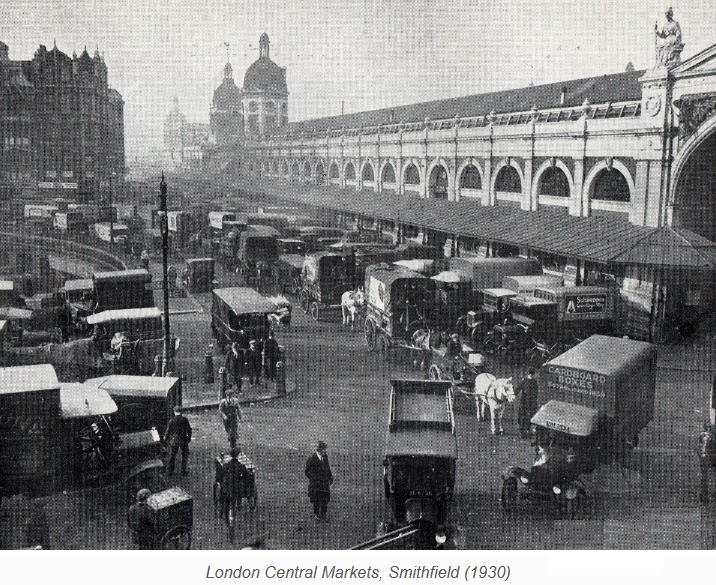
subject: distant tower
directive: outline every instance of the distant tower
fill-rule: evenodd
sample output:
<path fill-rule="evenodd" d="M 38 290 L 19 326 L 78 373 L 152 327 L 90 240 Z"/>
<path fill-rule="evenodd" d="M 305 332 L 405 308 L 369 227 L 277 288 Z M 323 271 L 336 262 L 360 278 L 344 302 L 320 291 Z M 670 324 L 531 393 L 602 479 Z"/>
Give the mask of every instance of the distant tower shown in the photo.
<path fill-rule="evenodd" d="M 259 40 L 259 58 L 246 70 L 242 95 L 242 101 L 244 116 L 244 131 L 247 137 L 257 137 L 288 123 L 288 94 L 286 80 L 286 70 L 273 62 L 270 58 L 270 41 L 267 33 L 263 33 Z"/>
<path fill-rule="evenodd" d="M 235 143 L 243 137 L 243 117 L 240 91 L 233 80 L 233 68 L 228 60 L 224 68 L 224 77 L 221 83 L 214 92 L 212 106 L 210 110 L 210 123 L 213 140 L 220 145 Z"/>

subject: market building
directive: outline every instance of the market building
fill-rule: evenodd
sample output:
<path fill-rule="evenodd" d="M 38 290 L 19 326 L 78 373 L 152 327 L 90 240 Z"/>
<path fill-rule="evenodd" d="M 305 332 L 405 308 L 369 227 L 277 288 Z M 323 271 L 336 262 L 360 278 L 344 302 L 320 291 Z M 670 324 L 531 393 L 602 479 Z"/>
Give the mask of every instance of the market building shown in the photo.
<path fill-rule="evenodd" d="M 123 101 L 119 93 L 109 87 L 106 63 L 97 50 L 92 57 L 85 49 L 79 57 L 74 53 L 71 58 L 55 46 L 50 51 L 42 44 L 31 60 L 12 60 L 9 56 L 9 47 L 0 41 L 0 198 L 4 200 L 36 197 L 45 198 L 60 197 L 86 201 L 95 200 L 122 189 L 125 173 Z"/>
<path fill-rule="evenodd" d="M 400 238 L 416 235 L 448 246 L 452 254 L 523 255 L 538 257 L 546 270 L 563 275 L 569 285 L 610 282 L 619 287 L 622 333 L 642 338 L 657 339 L 672 320 L 713 314 L 716 210 L 716 44 L 682 61 L 683 44 L 679 24 L 671 20 L 658 32 L 656 60 L 653 68 L 536 86 L 290 123 L 248 143 L 234 154 L 246 160 L 246 187 L 324 208 L 339 220 L 374 224 Z"/>

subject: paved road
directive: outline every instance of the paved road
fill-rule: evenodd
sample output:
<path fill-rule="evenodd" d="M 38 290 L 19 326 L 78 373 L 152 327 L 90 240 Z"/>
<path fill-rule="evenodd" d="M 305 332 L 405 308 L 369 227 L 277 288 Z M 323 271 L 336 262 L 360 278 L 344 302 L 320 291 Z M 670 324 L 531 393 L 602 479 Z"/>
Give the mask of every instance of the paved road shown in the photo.
<path fill-rule="evenodd" d="M 212 458 L 225 447 L 224 431 L 214 410 L 189 415 L 195 429 L 189 476 L 172 478 L 195 497 L 194 547 L 210 549 L 230 548 L 263 537 L 268 548 L 345 548 L 373 536 L 383 516 L 382 457 L 390 376 L 416 376 L 408 360 L 398 358 L 388 365 L 366 351 L 361 333 L 348 331 L 336 322 L 313 323 L 297 310 L 292 327 L 278 335 L 288 349 L 290 373 L 296 380 L 296 392 L 287 398 L 246 408 L 240 443 L 258 467 L 259 505 L 255 511 L 243 510 L 237 544 L 232 546 L 220 521 L 215 518 L 211 500 Z M 460 455 L 453 515 L 460 528 L 463 547 L 472 549 L 597 548 L 699 548 L 714 545 L 714 519 L 696 502 L 697 468 L 694 450 L 713 366 L 710 342 L 705 348 L 669 348 L 662 354 L 658 381 L 656 418 L 643 434 L 641 444 L 622 468 L 615 465 L 598 469 L 592 481 L 596 493 L 591 516 L 571 521 L 556 520 L 544 507 L 526 502 L 517 514 L 507 519 L 499 508 L 500 472 L 509 465 L 528 465 L 533 448 L 517 434 L 512 411 L 508 410 L 505 436 L 491 437 L 487 423 L 477 423 L 469 402 L 459 402 L 456 420 Z M 55 548 L 126 548 L 129 544 L 124 521 L 125 510 L 113 504 L 112 488 L 55 495 L 47 501 Z M 190 386 L 200 378 L 204 351 L 209 342 L 209 314 L 200 308 L 207 305 L 208 295 L 191 298 L 196 311 L 172 316 L 172 330 L 184 340 L 178 364 Z M 327 524 L 317 524 L 311 513 L 303 470 L 304 462 L 319 437 L 327 442 L 336 480 Z M 524 368 L 505 364 L 497 366 L 497 373 L 521 376 Z M 6 527 L 12 516 L 6 506 L 0 520 Z"/>

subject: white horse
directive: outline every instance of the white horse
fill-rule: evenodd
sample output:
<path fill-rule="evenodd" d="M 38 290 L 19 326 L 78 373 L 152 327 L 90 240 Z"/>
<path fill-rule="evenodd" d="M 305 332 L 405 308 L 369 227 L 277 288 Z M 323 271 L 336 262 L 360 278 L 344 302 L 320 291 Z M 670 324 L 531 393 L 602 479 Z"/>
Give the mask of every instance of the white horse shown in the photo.
<path fill-rule="evenodd" d="M 355 290 L 347 291 L 341 297 L 342 321 L 343 325 L 351 325 L 352 330 L 354 327 L 356 316 L 363 307 L 365 302 L 365 296 L 362 288 L 360 288 Z"/>
<path fill-rule="evenodd" d="M 491 430 L 492 434 L 503 434 L 502 420 L 505 408 L 508 403 L 513 403 L 516 397 L 512 382 L 512 378 L 497 379 L 493 374 L 483 373 L 477 376 L 475 380 L 474 391 L 478 421 L 485 420 L 485 408 L 489 407 L 491 415 Z"/>

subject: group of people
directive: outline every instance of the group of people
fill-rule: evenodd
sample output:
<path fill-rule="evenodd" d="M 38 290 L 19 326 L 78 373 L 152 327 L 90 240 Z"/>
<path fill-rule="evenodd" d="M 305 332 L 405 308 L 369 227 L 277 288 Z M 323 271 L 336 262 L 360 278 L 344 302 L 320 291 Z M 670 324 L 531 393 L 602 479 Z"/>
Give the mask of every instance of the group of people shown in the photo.
<path fill-rule="evenodd" d="M 254 386 L 260 383 L 262 374 L 269 380 L 274 381 L 276 373 L 276 367 L 281 357 L 280 347 L 271 330 L 264 340 L 251 339 L 249 340 L 242 329 L 237 340 L 232 343 L 230 348 L 226 353 L 224 368 L 225 372 L 228 377 L 227 382 L 238 393 L 242 393 L 243 377 L 248 377 L 249 385 Z"/>

